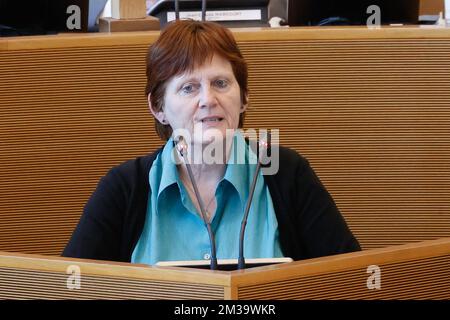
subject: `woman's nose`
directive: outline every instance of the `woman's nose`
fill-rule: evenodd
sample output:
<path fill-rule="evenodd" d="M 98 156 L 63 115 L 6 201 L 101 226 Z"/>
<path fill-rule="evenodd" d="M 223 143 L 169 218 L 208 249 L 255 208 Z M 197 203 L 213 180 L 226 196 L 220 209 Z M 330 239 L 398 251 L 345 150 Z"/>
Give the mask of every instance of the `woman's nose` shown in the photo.
<path fill-rule="evenodd" d="M 214 107 L 217 102 L 217 98 L 216 94 L 212 88 L 208 86 L 209 87 L 204 87 L 202 88 L 200 98 L 199 105 L 201 108 L 208 107 Z"/>

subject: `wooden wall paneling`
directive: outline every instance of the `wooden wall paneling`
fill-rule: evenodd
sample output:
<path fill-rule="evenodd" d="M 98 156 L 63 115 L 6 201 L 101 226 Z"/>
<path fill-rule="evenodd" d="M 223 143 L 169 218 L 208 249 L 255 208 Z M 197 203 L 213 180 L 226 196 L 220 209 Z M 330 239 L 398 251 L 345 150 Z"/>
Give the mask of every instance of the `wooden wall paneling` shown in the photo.
<path fill-rule="evenodd" d="M 430 30 L 384 28 L 377 30 L 344 28 L 314 30 L 301 28 L 281 31 L 235 31 L 240 47 L 249 64 L 250 105 L 245 128 L 280 128 L 281 143 L 296 150 L 308 158 L 333 197 L 364 249 L 368 249 L 450 236 L 450 31 L 443 29 Z M 61 42 L 33 38 L 31 42 L 14 38 L 0 43 L 0 50 L 7 43 L 9 49 L 0 51 L 0 250 L 57 255 L 61 252 L 80 216 L 84 204 L 95 187 L 98 180 L 112 166 L 156 149 L 163 143 L 155 134 L 144 94 L 145 78 L 145 52 L 156 34 L 130 33 L 127 38 L 122 34 L 111 36 L 63 36 Z"/>

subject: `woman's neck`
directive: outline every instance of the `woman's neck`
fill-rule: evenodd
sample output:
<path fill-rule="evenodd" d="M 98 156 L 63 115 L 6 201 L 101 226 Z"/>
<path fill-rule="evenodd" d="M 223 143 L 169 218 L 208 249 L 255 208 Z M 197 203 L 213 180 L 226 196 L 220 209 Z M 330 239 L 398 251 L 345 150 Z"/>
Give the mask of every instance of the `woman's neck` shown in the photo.
<path fill-rule="evenodd" d="M 212 192 L 215 192 L 217 183 L 223 178 L 226 170 L 227 161 L 231 149 L 229 145 L 218 145 L 215 149 L 213 145 L 209 144 L 210 145 L 190 145 L 187 153 L 188 163 L 189 163 L 195 180 L 200 189 L 206 190 L 210 188 Z M 190 180 L 185 163 L 183 159 L 177 167 L 181 178 L 184 183 Z M 210 150 L 215 150 L 212 155 Z"/>

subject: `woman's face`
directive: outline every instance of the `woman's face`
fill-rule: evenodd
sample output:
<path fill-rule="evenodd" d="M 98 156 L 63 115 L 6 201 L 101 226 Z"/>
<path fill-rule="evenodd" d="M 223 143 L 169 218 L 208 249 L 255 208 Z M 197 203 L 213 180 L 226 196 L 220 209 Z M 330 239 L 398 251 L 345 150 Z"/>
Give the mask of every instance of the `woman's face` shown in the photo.
<path fill-rule="evenodd" d="M 240 113 L 244 112 L 246 107 L 242 105 L 240 87 L 234 75 L 230 62 L 218 55 L 214 55 L 211 60 L 207 59 L 204 64 L 195 68 L 192 72 L 173 77 L 168 81 L 165 93 L 163 110 L 154 114 L 159 121 L 170 125 L 176 135 L 178 129 L 185 129 L 191 135 L 193 144 L 205 144 L 225 138 L 227 129 L 238 129 Z"/>

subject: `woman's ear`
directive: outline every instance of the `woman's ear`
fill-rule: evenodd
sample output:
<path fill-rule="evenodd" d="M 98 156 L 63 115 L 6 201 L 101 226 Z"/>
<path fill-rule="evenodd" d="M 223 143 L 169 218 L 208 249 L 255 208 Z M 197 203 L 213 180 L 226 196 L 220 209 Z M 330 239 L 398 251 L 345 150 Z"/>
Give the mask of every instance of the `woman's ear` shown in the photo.
<path fill-rule="evenodd" d="M 240 113 L 242 113 L 246 111 L 248 106 L 248 94 L 245 95 L 245 100 L 243 100 L 247 102 L 244 104 L 243 102 L 240 109 Z"/>
<path fill-rule="evenodd" d="M 151 100 L 151 93 L 150 95 L 149 93 L 147 98 L 150 112 L 152 113 L 156 120 L 163 124 L 164 125 L 168 124 L 167 119 L 166 121 L 164 111 L 155 111 L 152 105 Z"/>

